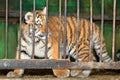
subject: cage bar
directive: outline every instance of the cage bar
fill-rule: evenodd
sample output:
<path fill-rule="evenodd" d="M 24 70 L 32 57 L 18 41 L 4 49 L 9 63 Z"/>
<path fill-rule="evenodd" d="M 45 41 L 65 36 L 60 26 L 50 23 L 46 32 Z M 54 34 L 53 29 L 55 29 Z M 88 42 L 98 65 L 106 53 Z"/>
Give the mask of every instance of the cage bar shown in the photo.
<path fill-rule="evenodd" d="M 35 14 L 36 6 L 36 0 L 33 0 L 33 17 L 34 21 L 32 29 L 33 33 L 32 34 L 32 59 L 34 59 L 35 49 L 35 20 L 36 12 Z"/>
<path fill-rule="evenodd" d="M 18 49 L 18 54 L 15 55 L 18 57 L 19 60 L 21 55 L 20 52 L 21 54 L 21 32 L 22 20 L 22 0 L 20 0 L 20 15 L 19 22 L 20 22 L 19 26 L 20 24 L 19 33 L 18 46 L 19 46 Z"/>
<path fill-rule="evenodd" d="M 92 8 L 93 4 L 92 6 L 92 0 L 90 0 L 90 43 L 89 56 L 89 61 L 93 61 L 91 60 L 92 58 L 91 52 L 93 51 L 91 51 L 92 47 L 92 39 L 93 35 L 92 37 L 93 32 L 92 34 L 92 28 L 93 18 L 93 14 L 92 10 L 93 12 Z"/>
<path fill-rule="evenodd" d="M 67 38 L 66 40 L 67 36 L 66 38 L 67 34 L 65 33 L 67 33 L 66 28 L 67 30 L 67 0 L 64 0 L 64 42 L 63 40 L 64 44 L 64 50 L 63 48 L 64 58 L 65 60 L 66 56 L 66 48 L 67 42 L 66 44 Z"/>
<path fill-rule="evenodd" d="M 5 36 L 5 53 L 4 58 L 7 59 L 8 55 L 8 0 L 6 0 L 6 28 L 5 33 L 6 31 Z"/>
<path fill-rule="evenodd" d="M 104 21 L 104 0 L 102 0 L 101 4 L 102 2 L 101 7 L 101 30 L 100 34 L 101 32 L 100 39 L 100 47 L 101 45 L 100 50 L 100 62 L 102 62 L 102 46 L 103 34 Z"/>
<path fill-rule="evenodd" d="M 58 33 L 58 55 L 59 53 L 58 58 L 61 59 L 62 58 L 60 52 L 60 47 L 61 43 L 60 45 L 61 40 L 60 42 L 61 38 L 61 24 L 62 26 L 61 21 L 62 23 L 61 18 L 61 0 L 59 0 L 59 20 Z"/>
<path fill-rule="evenodd" d="M 79 37 L 80 27 L 79 29 L 80 23 L 79 25 L 80 19 L 79 20 L 80 16 L 80 11 L 79 7 L 80 3 L 79 5 L 79 0 L 77 0 L 77 20 L 76 33 L 76 55 L 77 53 L 76 58 L 77 58 L 76 61 L 78 61 L 78 50 L 79 52 L 78 44 L 79 40 L 78 42 L 79 39 Z"/>
<path fill-rule="evenodd" d="M 45 59 L 49 58 L 48 57 L 47 55 L 48 49 L 48 0 L 46 0 L 46 33 L 45 46 Z"/>
<path fill-rule="evenodd" d="M 115 29 L 116 17 L 116 0 L 114 0 L 113 9 L 113 30 L 112 43 L 112 59 L 114 62 L 115 58 L 114 60 L 115 56 L 115 31 L 116 33 Z"/>

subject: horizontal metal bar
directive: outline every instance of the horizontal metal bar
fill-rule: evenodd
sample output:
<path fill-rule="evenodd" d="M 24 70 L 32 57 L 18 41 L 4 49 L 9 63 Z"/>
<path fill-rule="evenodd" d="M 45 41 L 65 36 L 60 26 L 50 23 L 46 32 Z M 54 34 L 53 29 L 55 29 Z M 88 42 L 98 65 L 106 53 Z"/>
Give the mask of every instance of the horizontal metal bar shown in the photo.
<path fill-rule="evenodd" d="M 8 17 L 17 18 L 19 17 L 19 11 L 12 11 L 10 10 L 8 14 Z M 94 14 L 93 16 L 93 20 L 100 20 L 101 22 L 101 14 Z M 113 20 L 113 16 L 108 14 L 109 15 L 104 15 L 104 20 Z M 80 13 L 82 14 L 79 15 L 83 17 L 81 18 L 85 17 L 83 18 L 89 19 L 91 17 L 87 14 Z M 5 11 L 0 10 L 0 17 L 5 17 Z M 49 16 L 59 15 L 58 14 L 54 13 L 49 13 Z M 120 20 L 120 15 L 117 15 L 116 20 Z M 22 16 L 24 16 L 26 12 L 24 10 Z M 67 13 L 67 16 L 72 15 L 68 13 Z M 72 14 L 73 15 L 77 16 L 76 15 L 76 14 Z"/>
<path fill-rule="evenodd" d="M 81 62 L 73 63 L 69 63 L 71 64 L 70 68 L 77 68 L 90 69 L 120 69 L 120 61 L 118 62 Z"/>
<path fill-rule="evenodd" d="M 71 69 L 76 68 L 91 69 L 120 69 L 120 61 L 118 62 L 112 62 L 110 63 L 106 62 L 108 63 L 103 62 L 99 63 L 101 62 L 71 62 L 68 60 L 55 60 L 43 59 L 39 60 L 41 59 L 38 59 L 34 60 L 36 59 L 30 60 L 20 60 L 10 59 L 8 60 L 0 60 L 0 69 L 11 69 L 18 68 L 33 69 L 46 69 L 61 68 L 67 68 Z"/>
<path fill-rule="evenodd" d="M 69 65 L 66 64 L 69 64 L 69 61 L 63 60 L 55 60 L 43 59 L 39 60 L 41 59 L 35 59 L 37 60 L 33 59 L 29 60 L 25 59 L 25 60 L 20 59 L 18 60 L 12 59 L 8 60 L 10 59 L 6 60 L 0 60 L 0 69 L 9 69 L 20 68 L 35 69 L 46 69 L 57 68 L 61 68 L 59 67 L 64 68 L 65 68 Z M 65 63 L 66 65 L 67 66 L 64 65 Z"/>
<path fill-rule="evenodd" d="M 19 23 L 19 18 L 9 18 L 9 23 L 11 23 L 15 25 L 18 25 Z M 113 22 L 113 20 L 104 20 L 104 24 L 112 24 Z M 94 19 L 93 21 L 96 23 L 101 23 L 101 20 Z M 120 20 L 116 20 L 116 25 L 119 25 L 120 24 Z M 5 21 L 5 18 L 0 17 L 0 21 Z M 111 27 L 110 25 L 109 27 Z M 13 25 L 13 27 L 14 27 L 14 26 Z"/>

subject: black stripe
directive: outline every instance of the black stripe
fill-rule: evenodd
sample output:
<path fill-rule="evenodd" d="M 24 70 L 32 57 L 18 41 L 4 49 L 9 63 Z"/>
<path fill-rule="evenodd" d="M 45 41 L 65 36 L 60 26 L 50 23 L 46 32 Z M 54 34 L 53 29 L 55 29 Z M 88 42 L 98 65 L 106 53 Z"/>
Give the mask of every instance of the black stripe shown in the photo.
<path fill-rule="evenodd" d="M 72 45 L 70 47 L 69 52 L 68 50 L 69 54 L 74 47 L 75 45 L 75 42 L 71 43 Z"/>
<path fill-rule="evenodd" d="M 26 51 L 22 50 L 21 49 L 21 53 L 23 53 L 30 57 L 31 57 Z"/>
<path fill-rule="evenodd" d="M 69 20 L 68 22 L 68 26 L 70 30 L 70 43 L 72 43 L 72 38 L 73 34 L 71 26 Z M 68 45 L 69 45 L 69 44 L 68 43 Z"/>
<path fill-rule="evenodd" d="M 21 44 L 21 47 L 25 48 L 27 51 L 27 47 Z"/>
<path fill-rule="evenodd" d="M 107 57 L 103 57 L 102 59 L 103 63 L 105 60 L 109 60 L 110 59 L 111 60 L 109 56 L 105 56 Z"/>
<path fill-rule="evenodd" d="M 100 50 L 100 47 L 94 49 L 97 51 Z"/>
<path fill-rule="evenodd" d="M 27 39 L 25 37 L 23 33 L 21 38 L 28 44 L 29 43 Z"/>
<path fill-rule="evenodd" d="M 39 39 L 34 43 L 38 44 L 41 40 Z"/>
<path fill-rule="evenodd" d="M 68 52 L 70 53 L 72 49 L 75 47 L 76 44 L 76 40 L 73 42 L 71 41 L 72 44 L 69 51 Z M 74 17 L 70 17 L 72 21 L 72 23 L 74 25 L 74 28 L 77 28 L 75 27 L 76 23 L 75 24 Z M 78 39 L 80 35 L 80 32 L 78 33 L 79 35 L 78 35 Z M 76 49 L 74 50 L 74 52 L 73 52 L 75 55 Z M 72 37 L 71 40 L 74 38 Z M 72 36 L 74 36 L 73 34 Z M 76 31 L 76 29 L 75 30 Z M 77 36 L 75 35 L 75 36 Z M 80 47 L 78 46 L 78 47 Z M 76 19 L 76 18 L 75 18 Z M 72 55 L 72 54 L 71 55 Z"/>
<path fill-rule="evenodd" d="M 105 49 L 102 53 L 104 54 L 108 52 L 106 51 Z"/>

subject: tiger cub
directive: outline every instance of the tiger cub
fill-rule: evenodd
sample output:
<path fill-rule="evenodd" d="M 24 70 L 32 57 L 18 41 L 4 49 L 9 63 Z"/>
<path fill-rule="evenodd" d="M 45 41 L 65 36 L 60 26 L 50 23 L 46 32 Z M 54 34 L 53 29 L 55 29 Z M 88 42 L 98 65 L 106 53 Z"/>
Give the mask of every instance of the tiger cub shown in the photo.
<path fill-rule="evenodd" d="M 36 15 L 34 19 L 33 12 L 27 12 L 25 15 L 24 20 L 25 18 L 25 23 L 22 23 L 21 30 L 22 37 L 21 38 L 21 54 L 20 59 L 31 59 L 32 55 L 32 35 L 33 31 L 32 28 L 34 23 L 35 25 L 35 56 L 40 57 L 40 58 L 44 57 L 45 48 L 46 30 L 46 8 L 45 8 L 42 10 L 35 11 L 35 13 Z M 68 54 L 72 57 L 78 61 L 88 62 L 89 60 L 89 56 L 90 46 L 89 48 L 90 42 L 90 23 L 88 20 L 84 19 L 81 18 L 79 23 L 80 25 L 79 24 L 78 47 L 78 53 L 76 53 L 77 49 L 76 51 L 76 28 L 77 22 L 76 17 L 72 16 L 69 16 L 66 18 L 67 22 L 67 26 L 66 35 L 67 33 L 66 40 L 67 47 L 66 45 L 66 54 Z M 58 59 L 58 30 L 59 18 L 56 16 L 49 16 L 48 19 L 48 37 L 47 35 L 48 41 L 48 50 L 47 54 L 49 59 Z M 107 62 L 111 61 L 111 59 L 107 53 L 105 45 L 104 40 L 102 40 L 102 46 L 100 44 L 100 32 L 99 27 L 95 24 L 93 22 L 92 27 L 92 40 L 91 38 L 92 43 L 91 52 L 94 48 L 97 54 L 99 57 L 101 52 L 100 47 L 102 47 L 102 59 L 103 62 Z M 71 69 L 73 70 L 67 69 L 53 69 L 53 71 L 54 75 L 60 78 L 63 78 L 71 76 L 80 77 L 88 77 L 91 72 L 91 70 L 89 69 Z M 8 73 L 7 76 L 8 77 L 21 77 L 24 73 L 24 69 L 15 69 L 15 70 Z M 60 41 L 63 46 L 64 42 L 63 44 L 64 32 L 64 16 L 62 16 L 61 19 L 62 19 L 61 32 L 60 37 L 61 35 Z M 16 59 L 18 59 L 18 49 L 17 52 Z M 93 54 L 92 51 L 91 54 Z"/>

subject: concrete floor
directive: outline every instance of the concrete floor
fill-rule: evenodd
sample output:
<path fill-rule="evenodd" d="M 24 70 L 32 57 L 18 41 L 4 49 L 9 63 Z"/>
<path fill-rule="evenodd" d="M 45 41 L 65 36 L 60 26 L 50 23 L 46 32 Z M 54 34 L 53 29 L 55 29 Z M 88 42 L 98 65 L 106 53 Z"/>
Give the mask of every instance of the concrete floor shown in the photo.
<path fill-rule="evenodd" d="M 2 70 L 3 71 L 0 71 L 1 76 L 0 74 L 0 80 L 120 80 L 120 70 L 102 70 L 98 71 L 100 70 L 95 71 L 87 78 L 78 78 L 74 77 L 76 78 L 71 77 L 62 79 L 54 77 L 51 70 L 46 70 L 48 71 L 44 70 L 29 70 L 25 71 L 25 73 L 23 77 L 24 78 L 8 78 L 4 75 L 9 71 L 4 70 L 6 71 Z M 48 74 L 45 73 L 46 71 L 47 73 Z"/>

